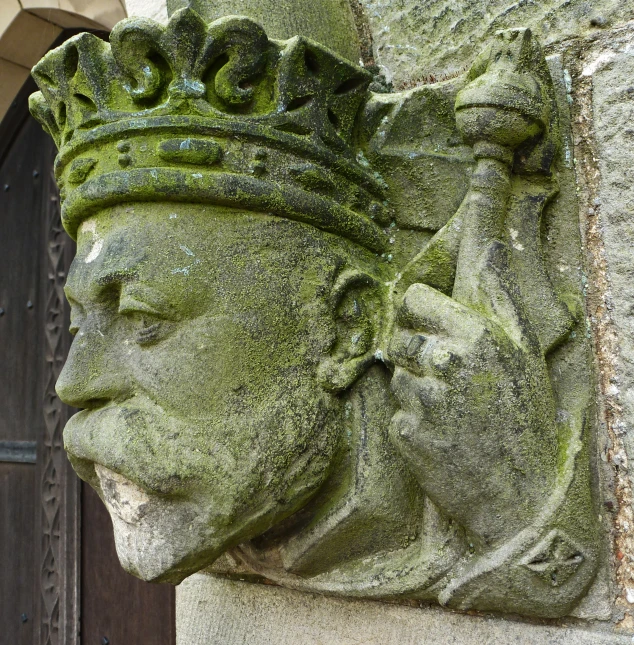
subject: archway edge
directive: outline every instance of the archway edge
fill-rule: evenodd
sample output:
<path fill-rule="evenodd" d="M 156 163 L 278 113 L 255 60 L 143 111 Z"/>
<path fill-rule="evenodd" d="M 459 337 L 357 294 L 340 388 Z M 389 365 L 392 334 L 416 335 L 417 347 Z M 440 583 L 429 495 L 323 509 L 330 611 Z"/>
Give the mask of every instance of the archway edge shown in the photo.
<path fill-rule="evenodd" d="M 19 91 L 29 76 L 31 68 L 37 63 L 64 29 L 77 28 L 111 30 L 115 24 L 127 15 L 122 0 L 2 0 L 0 4 L 0 120 L 4 117 Z"/>

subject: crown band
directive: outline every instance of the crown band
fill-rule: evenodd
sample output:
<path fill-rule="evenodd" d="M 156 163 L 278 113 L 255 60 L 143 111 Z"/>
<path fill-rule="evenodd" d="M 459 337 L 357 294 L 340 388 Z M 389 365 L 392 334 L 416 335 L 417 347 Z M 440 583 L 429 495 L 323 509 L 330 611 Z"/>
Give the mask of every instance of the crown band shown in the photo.
<path fill-rule="evenodd" d="M 207 25 L 191 8 L 174 13 L 166 27 L 147 19 L 135 18 L 121 21 L 112 32 L 110 45 L 89 34 L 79 34 L 51 52 L 34 68 L 33 74 L 42 92 L 32 96 L 31 110 L 61 147 L 55 166 L 62 202 L 62 221 L 73 238 L 81 221 L 105 206 L 132 201 L 167 201 L 211 203 L 267 213 L 300 221 L 350 239 L 374 251 L 384 251 L 388 235 L 381 227 L 389 221 L 383 181 L 353 149 L 358 114 L 365 100 L 371 74 L 320 45 L 299 36 L 283 42 L 269 40 L 261 27 L 247 18 L 230 16 Z"/>
<path fill-rule="evenodd" d="M 299 136 L 277 131 L 262 124 L 247 124 L 187 116 L 167 117 L 163 116 L 113 123 L 82 133 L 63 149 L 56 161 L 56 174 L 63 198 L 62 222 L 73 239 L 81 221 L 104 207 L 125 201 L 162 201 L 210 203 L 263 212 L 296 220 L 348 238 L 374 251 L 384 251 L 386 235 L 378 224 L 385 223 L 386 211 L 382 203 L 383 187 L 379 180 L 358 164 L 309 141 L 297 141 Z"/>
<path fill-rule="evenodd" d="M 382 179 L 352 159 L 333 152 L 323 145 L 319 145 L 310 139 L 286 132 L 268 124 L 265 120 L 249 122 L 235 121 L 192 116 L 160 116 L 136 118 L 125 121 L 119 121 L 85 131 L 76 133 L 71 142 L 61 148 L 55 163 L 56 178 L 63 181 L 63 169 L 76 157 L 90 148 L 107 141 L 118 141 L 151 131 L 168 136 L 172 133 L 187 136 L 196 135 L 217 137 L 223 139 L 234 137 L 241 141 L 249 140 L 256 144 L 286 151 L 316 163 L 338 173 L 362 187 L 378 199 L 385 200 L 386 185 Z"/>
<path fill-rule="evenodd" d="M 78 226 L 82 221 L 106 207 L 124 202 L 158 201 L 188 203 L 211 203 L 280 216 L 312 225 L 320 229 L 346 237 L 378 253 L 385 248 L 385 233 L 377 226 L 358 214 L 316 194 L 290 186 L 281 186 L 249 176 L 217 172 L 201 172 L 187 173 L 179 169 L 153 168 L 140 168 L 129 171 L 103 174 L 81 186 L 65 201 L 62 214 L 64 226 L 71 236 L 75 239 Z"/>

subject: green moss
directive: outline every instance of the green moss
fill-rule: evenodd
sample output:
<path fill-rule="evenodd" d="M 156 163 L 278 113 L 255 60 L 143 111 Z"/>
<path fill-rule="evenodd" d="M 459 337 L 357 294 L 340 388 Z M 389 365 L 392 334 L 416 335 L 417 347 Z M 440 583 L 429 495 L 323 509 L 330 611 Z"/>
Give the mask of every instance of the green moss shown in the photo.
<path fill-rule="evenodd" d="M 132 482 L 152 500 L 154 520 L 117 529 L 126 567 L 146 579 L 178 581 L 239 544 L 254 570 L 297 588 L 368 597 L 438 598 L 448 604 L 550 617 L 567 613 L 585 592 L 597 570 L 596 523 L 592 512 L 585 408 L 588 403 L 587 343 L 583 334 L 573 334 L 569 303 L 580 298 L 578 283 L 556 284 L 546 231 L 560 155 L 558 106 L 545 59 L 529 31 L 502 34 L 466 77 L 396 96 L 366 99 L 371 75 L 309 38 L 327 29 L 326 44 L 352 56 L 351 24 L 341 12 L 315 19 L 314 6 L 297 2 L 306 12 L 305 31 L 295 35 L 296 14 L 279 5 L 262 17 L 269 36 L 252 20 L 228 17 L 208 24 L 190 9 L 174 13 L 168 27 L 136 18 L 114 28 L 111 47 L 84 35 L 49 54 L 34 72 L 43 93 L 33 101 L 34 112 L 62 147 L 55 170 L 64 189 L 63 224 L 79 245 L 67 286 L 77 338 L 57 388 L 64 401 L 84 409 L 65 428 L 65 445 L 79 474 L 107 497 L 96 463 Z M 543 585 L 529 559 L 558 531 L 582 554 L 570 586 Z M 207 20 L 227 6 L 200 2 Z M 578 244 L 568 207 L 564 238 Z M 250 18 L 269 5 L 249 3 L 243 6 Z"/>

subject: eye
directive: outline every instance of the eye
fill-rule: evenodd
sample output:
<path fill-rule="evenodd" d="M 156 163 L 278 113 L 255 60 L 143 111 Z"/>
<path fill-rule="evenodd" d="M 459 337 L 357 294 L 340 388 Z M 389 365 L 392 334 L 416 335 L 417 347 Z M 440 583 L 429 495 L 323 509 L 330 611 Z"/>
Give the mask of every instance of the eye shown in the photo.
<path fill-rule="evenodd" d="M 158 340 L 165 325 L 164 315 L 151 305 L 128 294 L 122 294 L 118 309 L 119 313 L 130 317 L 137 321 L 138 327 L 135 340 L 139 345 L 147 345 Z"/>
<path fill-rule="evenodd" d="M 131 314 L 136 313 L 145 314 L 150 316 L 161 317 L 161 315 L 159 311 L 145 302 L 137 299 L 130 295 L 126 294 L 122 295 L 119 303 L 118 312 L 121 314 Z"/>
<path fill-rule="evenodd" d="M 158 339 L 162 324 L 161 322 L 157 322 L 152 324 L 147 325 L 139 331 L 135 340 L 139 345 L 150 344 Z"/>

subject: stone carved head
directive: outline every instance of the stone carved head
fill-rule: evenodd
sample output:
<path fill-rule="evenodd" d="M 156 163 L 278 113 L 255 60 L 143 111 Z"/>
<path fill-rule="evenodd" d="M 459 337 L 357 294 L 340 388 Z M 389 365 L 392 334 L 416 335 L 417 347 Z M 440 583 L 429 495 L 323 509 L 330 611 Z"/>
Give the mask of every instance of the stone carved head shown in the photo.
<path fill-rule="evenodd" d="M 83 33 L 47 55 L 33 71 L 42 92 L 32 96 L 31 109 L 61 148 L 56 163 L 65 228 L 78 245 L 66 288 L 75 340 L 56 389 L 64 402 L 82 409 L 65 427 L 65 446 L 77 473 L 97 490 L 111 513 L 119 557 L 126 570 L 146 580 L 176 582 L 229 556 L 233 567 L 295 588 L 360 597 L 437 599 L 446 604 L 546 616 L 565 615 L 586 591 L 596 573 L 597 541 L 582 434 L 587 407 L 583 387 L 553 384 L 551 355 L 568 345 L 580 304 L 551 282 L 540 239 L 540 217 L 554 194 L 559 125 L 554 88 L 542 53 L 529 31 L 508 32 L 477 61 L 468 77 L 439 88 L 397 95 L 369 95 L 370 73 L 319 44 L 301 37 L 276 42 L 248 18 L 227 17 L 208 24 L 190 9 L 182 9 L 163 27 L 145 18 L 122 21 L 112 32 L 109 45 Z M 456 210 L 440 227 L 410 222 L 398 199 L 423 193 L 446 195 L 439 210 L 450 208 L 458 193 L 443 151 L 436 148 L 440 170 L 398 166 L 414 159 L 416 122 L 431 125 L 466 168 Z M 398 139 L 407 152 L 396 161 L 380 151 L 382 142 Z M 584 348 L 566 350 L 573 360 Z"/>

